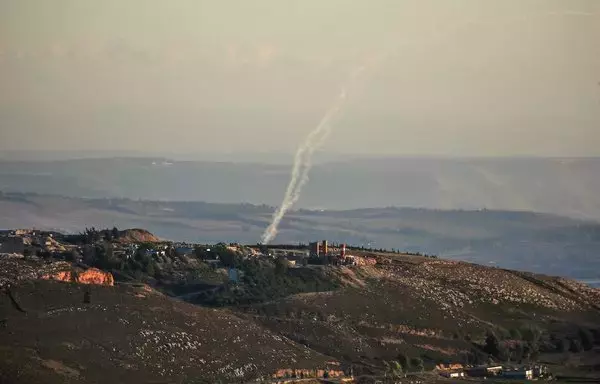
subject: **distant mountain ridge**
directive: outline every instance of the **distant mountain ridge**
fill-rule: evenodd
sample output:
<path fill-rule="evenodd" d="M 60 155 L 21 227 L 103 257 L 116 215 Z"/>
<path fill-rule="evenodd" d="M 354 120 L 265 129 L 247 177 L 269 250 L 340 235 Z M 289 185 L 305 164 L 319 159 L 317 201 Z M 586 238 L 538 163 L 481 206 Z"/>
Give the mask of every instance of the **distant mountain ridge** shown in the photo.
<path fill-rule="evenodd" d="M 458 209 L 483 209 L 531 211 L 552 213 L 577 218 L 600 220 L 600 196 L 595 191 L 600 190 L 600 158 L 408 158 L 365 158 L 316 164 L 309 174 L 310 178 L 297 205 L 298 208 L 346 210 L 350 209 L 392 206 L 418 207 L 449 210 Z M 244 202 L 274 206 L 279 204 L 289 179 L 290 166 L 279 164 L 191 161 L 177 161 L 164 158 L 119 158 L 61 160 L 57 161 L 0 161 L 0 191 L 29 192 L 93 198 L 122 198 L 177 201 L 203 201 L 235 204 Z"/>
<path fill-rule="evenodd" d="M 318 239 L 376 248 L 396 249 L 438 255 L 443 257 L 508 268 L 576 278 L 600 279 L 600 260 L 597 256 L 600 251 L 600 223 L 546 214 L 529 212 L 484 210 L 466 211 L 451 211 L 405 208 L 372 208 L 342 211 L 322 211 L 302 210 L 292 211 L 282 221 L 276 243 L 305 243 Z M 198 202 L 175 202 L 120 199 L 88 199 L 16 193 L 1 193 L 0 198 L 0 228 L 34 228 L 76 232 L 86 227 L 109 228 L 144 228 L 164 239 L 205 243 L 227 242 L 256 243 L 271 219 L 273 208 L 265 205 L 239 204 L 217 204 Z"/>

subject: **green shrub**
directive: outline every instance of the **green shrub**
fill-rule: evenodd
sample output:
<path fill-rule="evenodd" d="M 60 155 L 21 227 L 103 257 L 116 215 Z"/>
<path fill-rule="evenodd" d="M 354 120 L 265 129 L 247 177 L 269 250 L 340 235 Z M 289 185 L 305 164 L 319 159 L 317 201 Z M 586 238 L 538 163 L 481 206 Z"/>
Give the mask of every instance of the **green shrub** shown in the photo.
<path fill-rule="evenodd" d="M 413 370 L 422 371 L 423 371 L 424 367 L 423 360 L 420 358 L 416 357 L 410 359 L 410 366 L 411 366 Z"/>
<path fill-rule="evenodd" d="M 225 285 L 224 289 L 213 292 L 209 298 L 198 297 L 197 302 L 202 304 L 218 306 L 227 305 L 242 305 L 262 302 L 279 298 L 298 293 L 331 290 L 338 287 L 338 283 L 324 275 L 320 270 L 288 269 L 281 263 L 286 260 L 281 260 L 279 264 L 266 261 L 240 259 L 236 262 L 241 273 L 239 289 L 233 294 L 234 287 Z"/>
<path fill-rule="evenodd" d="M 385 369 L 385 375 L 391 377 L 396 378 L 401 377 L 403 371 L 402 367 L 400 363 L 396 361 L 386 362 L 388 361 L 383 361 Z"/>
<path fill-rule="evenodd" d="M 583 347 L 581 341 L 577 339 L 572 339 L 571 338 L 570 343 L 569 351 L 574 353 L 578 353 L 583 351 Z"/>
<path fill-rule="evenodd" d="M 521 334 L 520 330 L 515 328 L 510 330 L 510 335 L 512 339 L 517 340 L 522 340 L 523 338 L 522 334 Z"/>
<path fill-rule="evenodd" d="M 585 328 L 580 328 L 578 332 L 582 347 L 585 351 L 588 351 L 592 349 L 594 344 L 594 337 L 592 333 L 589 329 Z"/>
<path fill-rule="evenodd" d="M 401 353 L 397 356 L 397 357 L 399 364 L 407 371 L 409 371 L 411 367 L 410 363 L 410 359 L 405 355 Z"/>
<path fill-rule="evenodd" d="M 542 331 L 537 327 L 533 326 L 524 327 L 521 331 L 522 336 L 522 340 L 533 343 L 537 343 L 541 337 L 542 335 Z"/>
<path fill-rule="evenodd" d="M 555 348 L 557 352 L 563 353 L 568 351 L 570 347 L 570 341 L 563 338 L 559 338 L 555 340 L 554 341 Z"/>

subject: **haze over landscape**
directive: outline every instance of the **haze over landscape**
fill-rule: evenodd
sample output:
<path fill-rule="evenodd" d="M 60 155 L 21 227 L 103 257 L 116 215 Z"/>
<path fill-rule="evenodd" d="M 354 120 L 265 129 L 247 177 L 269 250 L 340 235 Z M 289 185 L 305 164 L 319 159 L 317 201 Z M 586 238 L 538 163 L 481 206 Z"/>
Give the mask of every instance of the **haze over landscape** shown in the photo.
<path fill-rule="evenodd" d="M 308 183 L 292 209 L 347 210 L 401 207 L 446 210 L 496 210 L 549 213 L 576 219 L 593 226 L 600 220 L 599 176 L 600 112 L 600 4 L 595 0 L 482 2 L 465 0 L 443 3 L 432 1 L 325 2 L 309 1 L 291 4 L 265 0 L 235 7 L 208 1 L 180 1 L 175 8 L 155 0 L 143 2 L 64 2 L 52 5 L 33 1 L 9 1 L 1 3 L 0 77 L 0 192 L 65 196 L 64 218 L 77 212 L 78 198 L 147 200 L 266 205 L 260 215 L 280 205 L 289 177 L 294 150 L 332 106 L 341 89 L 351 88 L 337 118 L 324 126 L 332 134 L 316 146 Z M 475 247 L 437 236 L 450 229 L 444 226 L 429 232 L 399 236 L 370 233 L 357 237 L 340 235 L 344 224 L 313 234 L 285 232 L 292 222 L 283 215 L 281 241 L 307 241 L 312 236 L 399 247 L 483 262 L 502 262 L 487 245 Z M 123 217 L 79 213 L 74 223 L 17 205 L 8 198 L 0 225 L 74 230 L 86 221 L 91 225 L 119 225 Z M 177 240 L 258 240 L 260 228 L 241 220 L 241 232 L 222 229 L 207 235 L 198 223 L 178 234 L 135 213 L 140 226 L 149 225 L 158 235 Z M 504 264 L 511 267 L 544 271 L 539 260 L 531 265 Z M 217 220 L 213 211 L 197 220 Z M 423 230 L 413 223 L 401 223 L 401 227 Z M 577 268 L 568 274 L 577 278 L 584 269 Z M 584 251 L 593 253 L 595 238 Z M 546 272 L 560 271 L 560 263 Z M 458 236 L 467 240 L 470 229 Z M 478 222 L 486 224 L 484 212 Z"/>
<path fill-rule="evenodd" d="M 600 100 L 600 5 L 596 0 L 508 1 L 345 1 L 341 0 L 289 2 L 261 0 L 235 5 L 212 1 L 177 1 L 177 6 L 159 1 L 64 1 L 59 4 L 30 0 L 8 1 L 0 3 L 0 150 L 99 150 L 230 153 L 235 162 L 235 152 L 283 152 L 291 154 L 306 132 L 316 125 L 354 69 L 364 64 L 367 72 L 350 99 L 325 150 L 343 154 L 487 156 L 598 156 L 599 152 Z"/>
<path fill-rule="evenodd" d="M 61 205 L 68 216 L 80 199 L 122 199 L 266 205 L 267 211 L 281 205 L 296 148 L 326 113 L 330 113 L 339 94 L 345 98 L 335 118 L 322 126 L 331 135 L 307 146 L 316 153 L 300 161 L 312 163 L 305 190 L 296 194 L 289 209 L 347 210 L 401 207 L 443 210 L 495 210 L 549 213 L 596 226 L 600 217 L 599 179 L 600 109 L 600 3 L 593 0 L 561 1 L 380 1 L 376 2 L 308 1 L 289 4 L 267 0 L 232 7 L 212 1 L 178 1 L 176 7 L 153 1 L 60 2 L 7 1 L 0 4 L 0 192 L 64 196 L 70 203 Z M 77 225 L 14 205 L 10 197 L 0 225 L 73 230 Z M 469 246 L 440 240 L 444 245 L 422 242 L 422 235 L 408 238 L 380 237 L 378 243 L 488 262 L 480 256 L 469 256 Z M 259 237 L 256 228 L 234 234 L 228 230 L 208 236 L 180 231 L 179 240 L 208 240 Z M 284 234 L 289 222 L 283 211 L 284 241 L 305 241 L 309 234 Z M 159 236 L 178 239 L 167 227 L 150 225 L 142 216 L 135 220 L 152 226 Z M 111 215 L 101 220 L 84 214 L 90 224 L 119 225 L 119 219 Z M 362 236 L 355 241 L 374 243 L 376 239 Z"/>
<path fill-rule="evenodd" d="M 304 0 L 300 1 L 134 0 L 0 0 L 0 383 L 259 383 L 452 383 L 456 378 L 494 383 L 535 380 L 563 383 L 600 382 L 600 57 L 600 0 Z"/>

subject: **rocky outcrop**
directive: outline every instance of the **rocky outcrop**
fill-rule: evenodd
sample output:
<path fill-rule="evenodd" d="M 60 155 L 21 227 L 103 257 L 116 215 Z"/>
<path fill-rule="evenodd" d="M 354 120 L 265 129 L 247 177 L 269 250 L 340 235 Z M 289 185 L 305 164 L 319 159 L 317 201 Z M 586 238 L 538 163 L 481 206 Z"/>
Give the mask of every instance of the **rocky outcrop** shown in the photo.
<path fill-rule="evenodd" d="M 70 271 L 61 271 L 53 273 L 47 274 L 41 276 L 41 279 L 48 280 L 53 280 L 67 282 L 73 282 L 74 280 L 74 276 L 72 272 Z"/>
<path fill-rule="evenodd" d="M 112 274 L 95 268 L 90 268 L 86 270 L 76 268 L 69 262 L 62 261 L 47 263 L 40 259 L 36 258 L 32 258 L 27 260 L 12 258 L 2 258 L 0 261 L 0 286 L 9 285 L 22 281 L 40 279 L 87 284 L 114 286 L 114 278 Z"/>
<path fill-rule="evenodd" d="M 63 272 L 70 271 L 72 268 L 71 264 L 63 261 L 55 262 L 48 264 L 38 258 L 32 257 L 27 259 L 27 260 L 22 257 L 18 258 L 12 257 L 4 257 L 0 259 L 0 286 L 5 285 L 9 285 L 23 281 L 37 279 L 47 275 L 59 275 L 64 278 Z"/>
<path fill-rule="evenodd" d="M 102 271 L 95 268 L 91 268 L 77 275 L 76 282 L 83 284 L 92 284 L 101 285 L 114 286 L 114 278 L 111 273 Z"/>
<path fill-rule="evenodd" d="M 148 231 L 143 229 L 133 228 L 135 229 L 127 229 L 119 232 L 119 237 L 116 239 L 120 242 L 125 243 L 132 243 L 149 242 L 153 243 L 162 241 L 160 239 Z"/>
<path fill-rule="evenodd" d="M 82 284 L 90 284 L 99 285 L 114 286 L 114 279 L 111 273 L 105 272 L 95 268 L 91 268 L 79 273 L 72 271 L 62 271 L 41 276 L 42 279 L 62 281 L 65 282 L 74 282 Z"/>

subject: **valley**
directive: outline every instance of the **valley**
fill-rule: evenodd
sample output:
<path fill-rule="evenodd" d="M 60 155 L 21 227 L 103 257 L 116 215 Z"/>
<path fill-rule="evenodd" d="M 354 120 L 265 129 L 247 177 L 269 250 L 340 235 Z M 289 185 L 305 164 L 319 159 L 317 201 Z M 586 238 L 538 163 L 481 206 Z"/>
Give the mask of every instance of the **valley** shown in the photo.
<path fill-rule="evenodd" d="M 452 211 L 389 207 L 339 211 L 333 210 L 293 210 L 282 221 L 276 242 L 292 244 L 307 243 L 313 239 L 324 238 L 337 242 L 377 249 L 383 248 L 437 255 L 441 257 L 512 269 L 562 276 L 578 279 L 599 279 L 600 261 L 596 256 L 600 250 L 600 223 L 593 221 L 581 220 L 548 214 L 521 211 L 457 210 Z M 110 228 L 114 226 L 147 229 L 164 239 L 200 243 L 229 242 L 232 238 L 241 243 L 252 244 L 257 242 L 270 221 L 274 208 L 263 205 L 160 201 L 121 199 L 89 199 L 50 195 L 0 192 L 0 228 L 34 228 L 75 233 L 86 227 Z"/>

